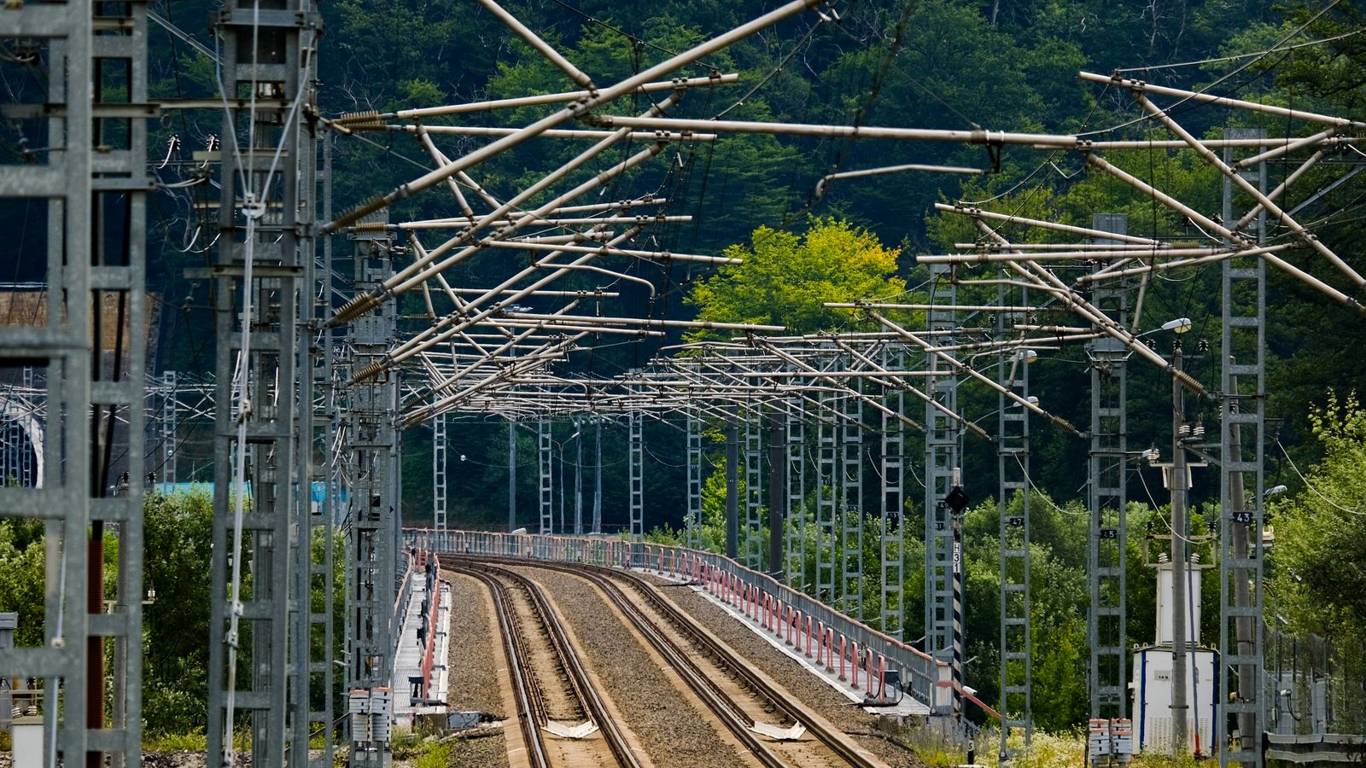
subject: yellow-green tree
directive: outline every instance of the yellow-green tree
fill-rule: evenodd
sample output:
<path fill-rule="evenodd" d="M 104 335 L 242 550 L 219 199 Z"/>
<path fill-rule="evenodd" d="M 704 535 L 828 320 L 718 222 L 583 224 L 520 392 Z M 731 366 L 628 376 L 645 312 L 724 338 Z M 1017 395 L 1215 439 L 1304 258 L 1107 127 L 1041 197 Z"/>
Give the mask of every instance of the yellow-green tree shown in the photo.
<path fill-rule="evenodd" d="M 854 317 L 849 311 L 824 307 L 825 302 L 848 302 L 901 296 L 907 290 L 904 281 L 896 275 L 899 249 L 884 247 L 875 235 L 842 219 L 812 219 L 806 231 L 800 234 L 762 226 L 754 230 L 748 244 L 734 244 L 724 250 L 725 256 L 742 259 L 742 263 L 722 267 L 712 276 L 694 284 L 687 301 L 698 309 L 698 320 L 783 325 L 796 334 L 846 327 Z M 718 335 L 699 332 L 694 338 Z"/>

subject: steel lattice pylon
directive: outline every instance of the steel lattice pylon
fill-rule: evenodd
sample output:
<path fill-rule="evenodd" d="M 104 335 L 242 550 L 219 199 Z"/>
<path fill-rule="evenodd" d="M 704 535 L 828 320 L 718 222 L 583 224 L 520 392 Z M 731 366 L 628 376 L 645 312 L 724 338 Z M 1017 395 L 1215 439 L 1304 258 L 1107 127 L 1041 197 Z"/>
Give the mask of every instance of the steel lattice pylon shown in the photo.
<path fill-rule="evenodd" d="M 433 526 L 436 531 L 446 531 L 447 523 L 447 467 L 448 455 L 446 418 L 444 414 L 435 416 L 432 421 L 433 439 Z"/>
<path fill-rule="evenodd" d="M 945 501 L 955 483 L 959 465 L 960 427 L 949 415 L 958 413 L 956 375 L 937 355 L 927 355 L 926 362 L 932 375 L 926 381 L 926 390 L 933 400 L 925 404 L 925 568 L 926 651 L 950 663 L 955 683 L 962 685 L 962 611 L 960 586 L 961 570 L 961 523 Z M 953 307 L 957 292 L 948 267 L 933 267 L 930 302 L 935 308 L 928 313 L 929 332 L 952 335 L 956 324 L 953 310 L 938 307 Z M 955 687 L 952 697 L 953 715 L 961 713 L 961 692 Z M 952 344 L 953 336 L 944 337 L 944 344 Z"/>
<path fill-rule="evenodd" d="M 685 413 L 686 466 L 686 495 L 687 505 L 685 526 L 688 547 L 700 546 L 702 539 L 702 510 L 701 506 L 702 494 L 702 454 L 701 421 L 696 408 L 688 408 Z M 595 527 L 593 533 L 599 530 Z"/>
<path fill-rule="evenodd" d="M 387 729 L 393 698 L 385 699 L 391 684 L 396 631 L 393 614 L 401 559 L 396 535 L 399 509 L 399 441 L 394 421 L 398 400 L 398 371 L 392 371 L 347 387 L 346 424 L 350 487 L 350 535 L 348 539 L 347 604 L 347 666 L 349 765 L 386 767 L 392 759 Z M 391 305 L 353 325 L 350 339 L 353 350 L 352 372 L 362 370 L 383 353 L 395 334 L 396 308 Z M 357 286 L 368 286 L 392 269 L 393 241 L 383 233 L 353 236 L 355 279 Z"/>
<path fill-rule="evenodd" d="M 757 570 L 762 568 L 764 541 L 760 534 L 763 521 L 761 516 L 762 498 L 762 428 L 760 411 L 756 408 L 748 414 L 744 421 L 743 434 L 744 446 L 743 451 L 744 495 L 744 531 L 741 537 L 742 560 L 746 566 Z"/>
<path fill-rule="evenodd" d="M 172 485 L 177 481 L 176 454 L 177 414 L 176 371 L 167 370 L 162 373 L 162 405 L 158 422 L 161 462 L 161 468 L 158 474 L 161 481 Z"/>
<path fill-rule="evenodd" d="M 838 444 L 838 422 L 830 409 L 833 398 L 823 390 L 817 393 L 817 402 L 820 408 L 817 418 L 817 484 L 815 553 L 816 559 L 815 592 L 818 599 L 828 602 L 835 601 L 835 558 L 837 545 L 836 530 L 836 519 L 838 511 L 838 480 L 837 476 Z"/>
<path fill-rule="evenodd" d="M 1000 610 L 1000 698 L 1001 730 L 998 754 L 1003 762 L 1009 757 L 1007 743 L 1012 731 L 1022 731 L 1026 749 L 1032 740 L 1032 662 L 1030 516 L 1031 484 L 1029 474 L 1029 414 L 1000 391 L 997 400 L 998 526 Z M 1022 399 L 1029 398 L 1029 368 L 1031 349 L 1006 348 L 996 355 L 996 381 L 1007 391 Z M 1028 289 L 1009 289 L 1003 284 L 998 287 L 998 301 L 1001 306 L 1028 306 Z M 1004 338 L 1009 331 L 1008 312 L 997 312 L 997 333 Z M 1018 499 L 1019 510 L 1011 509 Z"/>
<path fill-rule="evenodd" d="M 902 638 L 904 626 L 904 562 L 905 556 L 903 516 L 905 511 L 905 450 L 903 425 L 898 417 L 905 413 L 905 391 L 900 387 L 885 383 L 882 388 L 883 403 L 894 415 L 881 412 L 881 477 L 880 562 L 880 629 L 897 640 Z M 881 363 L 885 369 L 900 370 L 905 364 L 905 349 L 899 345 L 886 345 L 882 351 Z"/>
<path fill-rule="evenodd" d="M 797 397 L 786 402 L 785 483 L 788 511 L 785 577 L 787 583 L 797 589 L 804 589 L 807 529 L 806 491 L 805 418 L 804 402 Z"/>
<path fill-rule="evenodd" d="M 862 582 L 863 578 L 863 501 L 862 478 L 864 445 L 863 440 L 863 400 L 847 395 L 840 400 L 840 467 L 839 471 L 840 569 L 839 599 L 835 603 L 843 612 L 858 620 L 863 620 Z M 861 380 L 855 380 L 850 386 L 861 393 Z"/>
<path fill-rule="evenodd" d="M 1236 716 L 1240 738 L 1236 749 L 1231 738 L 1223 737 L 1218 745 L 1220 766 L 1238 762 L 1246 768 L 1261 768 L 1264 760 L 1260 735 L 1266 731 L 1267 721 L 1264 645 L 1264 544 L 1265 350 L 1266 281 L 1264 260 L 1255 257 L 1226 260 L 1221 267 L 1222 331 L 1221 341 L 1220 478 L 1221 510 L 1218 567 L 1220 604 L 1218 645 L 1221 673 L 1215 689 L 1230 693 L 1217 698 L 1216 717 L 1219 726 L 1228 727 L 1230 715 Z M 1267 182 L 1265 161 L 1238 172 L 1265 194 Z M 1233 221 L 1233 183 L 1224 179 L 1223 210 L 1225 221 Z M 1266 240 L 1266 213 L 1262 208 L 1251 222 L 1259 245 Z M 1230 129 L 1230 138 L 1265 138 L 1265 131 Z M 1224 163 L 1233 163 L 1233 149 L 1224 150 Z"/>
<path fill-rule="evenodd" d="M 309 735 L 308 604 L 306 595 L 309 552 L 298 531 L 311 531 L 308 466 L 311 462 L 311 430 L 306 438 L 312 405 L 307 336 L 312 317 L 314 181 L 309 123 L 301 117 L 312 90 L 313 50 L 320 20 L 310 0 L 287 0 L 284 14 L 273 18 L 273 54 L 261 57 L 254 45 L 261 20 L 249 3 L 227 2 L 217 21 L 223 42 L 222 77 L 225 91 L 273 94 L 252 104 L 227 105 L 224 119 L 215 310 L 217 314 L 216 396 L 218 428 L 215 440 L 214 558 L 210 647 L 208 752 L 213 763 L 233 760 L 231 738 L 238 709 L 250 712 L 253 760 L 256 765 L 306 764 Z M 253 669 L 239 681 L 236 672 L 238 645 L 243 635 L 251 637 Z M 239 600 L 241 583 L 250 574 L 250 596 Z M 272 163 L 278 152 L 287 152 L 287 162 Z"/>
<path fill-rule="evenodd" d="M 629 515 L 629 532 L 633 543 L 643 540 L 644 528 L 643 447 L 643 414 L 639 411 L 633 411 L 628 415 Z"/>
<path fill-rule="evenodd" d="M 553 487 L 552 422 L 547 418 L 542 418 L 537 421 L 539 494 L 539 533 L 546 534 L 553 532 Z"/>
<path fill-rule="evenodd" d="M 1088 627 L 1090 714 L 1093 718 L 1125 718 L 1128 711 L 1127 622 L 1126 555 L 1127 527 L 1126 490 L 1129 462 L 1127 447 L 1127 361 L 1131 353 L 1114 339 L 1101 337 L 1087 344 L 1087 354 L 1090 364 L 1090 446 L 1088 464 Z M 1129 320 L 1129 286 L 1124 282 L 1097 286 L 1092 303 L 1113 321 L 1127 328 Z M 1127 230 L 1127 217 L 1123 214 L 1097 214 L 1092 222 L 1095 229 L 1124 236 Z M 1100 244 L 1116 242 L 1099 239 Z"/>
<path fill-rule="evenodd" d="M 0 327 L 0 353 L 7 365 L 39 368 L 48 414 L 75 414 L 76 418 L 50 419 L 44 430 L 42 465 L 29 485 L 0 485 L 0 516 L 42 520 L 46 551 L 43 645 L 30 648 L 0 648 L 0 668 L 6 677 L 42 681 L 43 764 L 56 764 L 58 751 L 74 762 L 83 760 L 90 742 L 87 710 L 103 703 L 87 692 L 91 620 L 87 614 L 90 573 L 89 544 L 93 496 L 102 496 L 93 455 L 97 437 L 88 415 L 92 407 L 92 352 L 100 341 L 92 331 L 103 308 L 93 292 L 99 286 L 92 272 L 92 189 L 93 106 L 84 96 L 94 73 L 91 5 L 30 3 L 6 8 L 0 35 L 8 48 L 11 40 L 30 38 L 46 43 L 46 55 L 38 63 L 47 81 L 41 104 L 53 109 L 46 121 L 46 146 L 53 148 L 43 163 L 7 163 L 0 174 L 0 196 L 25 199 L 47 213 L 44 285 L 46 315 L 28 325 Z M 12 90 L 5 106 L 23 106 Z"/>

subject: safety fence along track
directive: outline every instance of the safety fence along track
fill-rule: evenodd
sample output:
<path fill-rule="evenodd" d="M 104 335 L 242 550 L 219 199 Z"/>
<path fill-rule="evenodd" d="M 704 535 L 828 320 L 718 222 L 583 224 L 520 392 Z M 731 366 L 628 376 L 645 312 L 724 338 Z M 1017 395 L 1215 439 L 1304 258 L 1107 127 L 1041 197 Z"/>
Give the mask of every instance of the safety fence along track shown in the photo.
<path fill-rule="evenodd" d="M 479 564 L 553 570 L 582 578 L 597 588 L 638 633 L 647 642 L 759 764 L 771 768 L 790 766 L 852 766 L 868 768 L 885 764 L 817 714 L 793 698 L 712 635 L 700 623 L 662 596 L 647 579 L 632 573 L 591 566 L 490 557 L 454 558 L 459 567 L 472 568 Z M 795 738 L 771 738 L 786 730 Z M 766 722 L 768 734 L 762 735 L 755 729 Z"/>
<path fill-rule="evenodd" d="M 612 717 L 540 585 L 518 573 L 463 559 L 456 559 L 447 566 L 449 571 L 475 578 L 489 590 L 508 661 L 508 672 L 517 704 L 519 724 L 531 768 L 585 765 L 616 765 L 626 768 L 641 767 L 619 723 Z M 546 741 L 547 728 L 556 728 L 565 737 Z M 586 723 L 596 727 L 597 733 L 587 733 Z"/>

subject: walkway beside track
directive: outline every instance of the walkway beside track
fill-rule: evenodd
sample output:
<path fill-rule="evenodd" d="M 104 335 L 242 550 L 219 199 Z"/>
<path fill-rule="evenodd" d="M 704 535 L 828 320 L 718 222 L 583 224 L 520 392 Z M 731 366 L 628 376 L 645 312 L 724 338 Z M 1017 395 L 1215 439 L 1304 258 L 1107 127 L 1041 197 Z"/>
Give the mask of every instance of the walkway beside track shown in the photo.
<path fill-rule="evenodd" d="M 411 595 L 408 601 L 396 650 L 392 682 L 394 717 L 396 725 L 411 727 L 414 718 L 419 715 L 446 712 L 448 677 L 446 664 L 449 650 L 449 622 L 452 606 L 449 585 L 439 580 L 434 582 L 438 590 L 439 605 L 431 664 L 429 692 L 425 700 L 414 701 L 412 679 L 422 678 L 426 647 L 418 642 L 418 629 L 423 623 L 422 608 L 426 595 L 425 578 L 420 568 L 409 575 Z"/>
<path fill-rule="evenodd" d="M 817 677 L 851 701 L 861 705 L 868 694 L 869 681 L 865 678 L 857 684 L 853 684 L 860 679 L 853 675 L 852 665 L 842 673 L 845 679 L 841 679 L 841 668 L 836 660 L 830 668 L 816 660 L 818 649 L 807 645 L 808 637 L 795 636 L 790 631 L 778 635 L 766 629 L 750 615 L 714 595 L 703 586 L 676 578 L 665 572 L 643 568 L 632 568 L 631 570 L 682 585 L 686 584 L 691 590 L 719 608 L 774 648 L 800 665 L 804 670 Z M 863 707 L 869 713 L 893 716 L 927 716 L 931 713 L 928 706 L 910 696 L 905 696 L 894 690 L 888 690 L 888 697 L 899 702 L 893 706 Z"/>

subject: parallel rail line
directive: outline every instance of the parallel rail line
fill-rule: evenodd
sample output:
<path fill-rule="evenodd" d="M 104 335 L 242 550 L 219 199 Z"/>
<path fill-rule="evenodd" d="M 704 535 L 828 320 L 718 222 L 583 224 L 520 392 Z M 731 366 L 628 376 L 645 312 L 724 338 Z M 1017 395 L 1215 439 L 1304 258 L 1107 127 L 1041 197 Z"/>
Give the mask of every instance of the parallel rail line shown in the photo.
<path fill-rule="evenodd" d="M 717 641 L 690 616 L 659 595 L 652 584 L 637 574 L 585 564 L 574 565 L 483 556 L 461 556 L 461 560 L 504 566 L 532 567 L 567 573 L 584 579 L 597 586 L 650 644 L 765 768 L 786 768 L 790 764 L 762 742 L 750 728 L 754 722 L 744 710 L 689 658 L 688 651 L 652 621 L 617 583 L 618 578 L 628 581 L 653 609 L 686 637 L 691 647 L 705 652 L 723 669 L 751 691 L 769 708 L 801 724 L 840 761 L 855 768 L 874 768 L 883 764 L 867 757 L 847 735 L 830 727 L 801 704 L 791 701 L 766 680 L 750 669 L 747 663 Z"/>
<path fill-rule="evenodd" d="M 642 768 L 619 725 L 612 717 L 541 587 L 533 581 L 518 573 L 463 559 L 447 565 L 448 570 L 475 578 L 488 588 L 493 598 L 506 652 L 509 658 L 509 670 L 518 704 L 520 728 L 526 742 L 532 768 L 549 768 L 553 765 L 540 728 L 548 719 L 543 693 L 532 672 L 524 638 L 514 619 L 515 611 L 509 591 L 500 579 L 507 579 L 526 592 L 537 620 L 545 630 L 559 666 L 565 673 L 566 680 L 581 711 L 597 725 L 608 750 L 621 768 Z"/>

